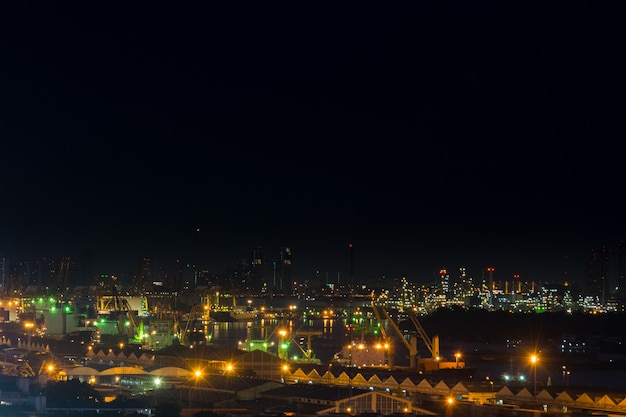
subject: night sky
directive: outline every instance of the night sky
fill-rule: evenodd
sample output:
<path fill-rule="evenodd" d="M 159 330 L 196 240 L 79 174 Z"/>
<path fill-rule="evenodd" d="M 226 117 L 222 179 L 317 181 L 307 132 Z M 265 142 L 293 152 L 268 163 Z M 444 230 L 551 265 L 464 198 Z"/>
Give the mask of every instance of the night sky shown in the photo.
<path fill-rule="evenodd" d="M 221 273 L 262 244 L 267 260 L 276 257 L 281 244 L 293 248 L 295 277 L 310 278 L 317 272 L 349 275 L 349 243 L 355 244 L 355 272 L 361 281 L 403 275 L 416 282 L 428 282 L 442 266 L 452 271 L 464 264 L 475 277 L 489 265 L 504 279 L 516 273 L 533 280 L 559 280 L 566 271 L 576 280 L 590 252 L 604 245 L 613 250 L 626 233 L 624 150 L 626 97 L 623 39 L 626 2 L 459 2 L 420 1 L 364 3 L 193 3 L 21 3 L 3 11 L 0 76 L 0 177 L 0 251 L 12 260 L 93 254 L 95 273 L 136 274 L 142 257 L 158 259 L 165 267 L 177 259 L 194 261 L 197 249 L 199 267 Z"/>

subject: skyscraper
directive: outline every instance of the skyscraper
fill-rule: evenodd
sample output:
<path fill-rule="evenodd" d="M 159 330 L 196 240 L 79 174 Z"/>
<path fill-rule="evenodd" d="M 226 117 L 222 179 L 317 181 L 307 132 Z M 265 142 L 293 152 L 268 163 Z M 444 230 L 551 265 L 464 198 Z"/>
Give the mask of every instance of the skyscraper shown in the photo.
<path fill-rule="evenodd" d="M 281 247 L 280 254 L 280 258 L 278 276 L 279 283 L 278 284 L 280 291 L 283 292 L 291 285 L 292 279 L 292 250 L 288 247 Z"/>
<path fill-rule="evenodd" d="M 621 301 L 626 301 L 626 280 L 624 275 L 625 273 L 624 268 L 626 267 L 625 263 L 626 249 L 626 242 L 622 241 L 618 242 L 617 249 L 617 257 L 616 292 L 617 299 Z"/>
<path fill-rule="evenodd" d="M 595 297 L 599 302 L 604 304 L 608 299 L 610 294 L 609 273 L 609 251 L 604 245 L 599 251 L 593 250 L 587 261 L 584 278 L 583 293 L 584 297 Z"/>

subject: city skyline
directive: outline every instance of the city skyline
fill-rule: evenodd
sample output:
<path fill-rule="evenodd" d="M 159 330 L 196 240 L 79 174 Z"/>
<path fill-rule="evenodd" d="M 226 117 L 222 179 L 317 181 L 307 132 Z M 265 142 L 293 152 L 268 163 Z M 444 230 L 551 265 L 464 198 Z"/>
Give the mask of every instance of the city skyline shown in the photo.
<path fill-rule="evenodd" d="M 564 284 L 575 285 L 581 291 L 591 278 L 607 280 L 606 294 L 615 293 L 619 286 L 623 292 L 624 266 L 624 241 L 612 248 L 604 246 L 594 250 L 581 262 L 562 259 L 563 270 L 551 277 L 548 272 L 538 275 L 518 273 L 523 267 L 511 269 L 508 265 L 491 264 L 487 266 L 461 263 L 454 265 L 428 265 L 423 270 L 431 269 L 427 275 L 407 274 L 394 274 L 368 275 L 358 272 L 357 248 L 353 245 L 347 245 L 348 267 L 331 271 L 315 270 L 305 271 L 299 266 L 297 258 L 293 258 L 293 248 L 283 247 L 279 253 L 268 252 L 260 245 L 249 251 L 248 255 L 240 257 L 237 262 L 218 270 L 207 269 L 199 259 L 197 266 L 193 260 L 178 259 L 170 262 L 164 262 L 160 259 L 147 257 L 139 260 L 136 267 L 128 270 L 107 270 L 95 269 L 93 253 L 84 252 L 77 256 L 12 259 L 0 254 L 1 286 L 5 289 L 19 281 L 22 288 L 37 286 L 47 287 L 60 279 L 59 275 L 64 275 L 71 286 L 95 285 L 102 276 L 115 276 L 124 286 L 133 283 L 140 276 L 149 280 L 170 282 L 174 279 L 195 285 L 203 286 L 210 282 L 224 286 L 234 278 L 252 270 L 258 269 L 257 273 L 264 276 L 263 280 L 271 286 L 271 276 L 277 274 L 274 263 L 280 266 L 283 249 L 288 251 L 290 280 L 300 285 L 321 285 L 330 284 L 356 288 L 362 285 L 372 288 L 383 286 L 390 280 L 394 281 L 405 278 L 415 285 L 437 286 L 441 284 L 442 270 L 454 282 L 458 283 L 462 279 L 470 279 L 477 287 L 493 281 L 495 289 L 503 290 L 514 281 L 540 286 L 545 285 Z M 293 287 L 291 282 L 273 290 L 288 293 Z M 147 278 L 145 268 L 150 268 Z M 47 272 L 52 270 L 53 276 Z M 242 292 L 243 287 L 237 287 Z"/>
<path fill-rule="evenodd" d="M 624 5 L 616 1 L 593 5 L 575 2 L 564 5 L 465 4 L 333 5 L 332 9 L 303 7 L 204 5 L 169 8 L 111 7 L 56 5 L 13 5 L 1 74 L 3 91 L 0 132 L 4 144 L 1 158 L 0 253 L 12 259 L 76 257 L 91 252 L 95 270 L 110 273 L 136 271 L 144 257 L 159 259 L 165 266 L 179 259 L 220 274 L 261 244 L 274 257 L 281 246 L 292 247 L 296 272 L 306 278 L 319 272 L 350 274 L 349 243 L 356 245 L 355 272 L 367 279 L 405 276 L 425 283 L 440 269 L 495 267 L 499 274 L 550 280 L 567 274 L 583 274 L 585 261 L 595 249 L 614 248 L 626 235 L 623 161 L 624 63 L 618 53 Z"/>

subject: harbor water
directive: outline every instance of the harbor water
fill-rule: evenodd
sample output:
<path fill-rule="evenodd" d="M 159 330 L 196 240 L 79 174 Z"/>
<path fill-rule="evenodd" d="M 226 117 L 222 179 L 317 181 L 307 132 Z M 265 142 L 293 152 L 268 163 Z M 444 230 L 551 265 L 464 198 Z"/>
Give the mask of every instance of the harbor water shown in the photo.
<path fill-rule="evenodd" d="M 285 338 L 289 340 L 289 357 L 304 357 L 309 342 L 314 357 L 324 364 L 330 362 L 336 353 L 340 352 L 344 345 L 368 336 L 357 330 L 349 331 L 345 319 L 332 319 L 296 320 L 258 319 L 251 322 L 212 322 L 211 345 L 221 348 L 241 348 L 248 339 L 267 342 L 267 352 L 278 354 L 278 346 L 281 340 L 280 330 L 287 330 Z M 488 379 L 505 383 L 517 378 L 525 380 L 528 385 L 536 382 L 538 391 L 546 386 L 571 387 L 587 387 L 606 388 L 626 391 L 626 369 L 622 367 L 595 369 L 590 366 L 572 366 L 567 357 L 545 360 L 536 366 L 536 380 L 534 370 L 528 361 L 500 355 L 494 358 L 481 354 L 479 346 L 464 343 L 460 341 L 443 341 L 441 348 L 442 355 L 453 357 L 455 352 L 460 351 L 466 366 L 477 369 L 474 378 L 481 379 Z M 408 352 L 401 342 L 396 341 L 393 363 L 400 366 L 408 366 Z M 309 338 L 308 334 L 313 328 L 316 334 Z M 419 353 L 428 356 L 428 352 Z"/>

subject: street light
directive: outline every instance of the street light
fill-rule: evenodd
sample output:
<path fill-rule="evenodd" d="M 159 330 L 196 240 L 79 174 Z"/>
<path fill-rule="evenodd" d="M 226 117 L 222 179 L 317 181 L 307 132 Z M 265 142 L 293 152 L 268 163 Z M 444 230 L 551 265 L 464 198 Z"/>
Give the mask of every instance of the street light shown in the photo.
<path fill-rule="evenodd" d="M 158 404 L 158 389 L 161 383 L 162 382 L 160 377 L 156 377 L 154 380 L 154 402 L 155 408 Z"/>
<path fill-rule="evenodd" d="M 533 367 L 533 394 L 535 401 L 537 392 L 536 394 L 537 377 L 536 379 L 537 364 L 538 358 L 536 354 L 533 354 L 530 359 L 531 363 Z"/>
<path fill-rule="evenodd" d="M 278 348 L 279 352 L 279 358 L 282 359 L 286 359 L 288 356 L 288 350 L 287 352 L 288 345 L 289 344 L 285 343 L 285 338 L 288 332 L 284 329 L 282 329 L 278 331 L 281 339 L 280 338 L 280 343 Z"/>
<path fill-rule="evenodd" d="M 199 378 L 202 377 L 202 371 L 198 369 L 194 371 L 193 389 L 196 385 Z M 191 408 L 191 399 L 192 387 L 190 386 L 189 390 L 188 403 L 188 407 Z"/>
<path fill-rule="evenodd" d="M 287 373 L 289 369 L 289 367 L 287 364 L 283 364 L 281 368 L 281 382 L 285 383 L 285 373 Z"/>
<path fill-rule="evenodd" d="M 459 360 L 461 356 L 461 354 L 459 353 L 455 353 L 455 356 L 456 368 L 459 368 Z"/>
<path fill-rule="evenodd" d="M 452 396 L 451 396 L 447 398 L 446 417 L 452 417 L 452 409 L 454 402 L 454 400 Z"/>
<path fill-rule="evenodd" d="M 26 330 L 27 340 L 27 349 L 30 349 L 32 334 L 32 330 L 34 327 L 34 323 L 32 322 L 26 322 L 25 321 L 24 326 Z"/>

